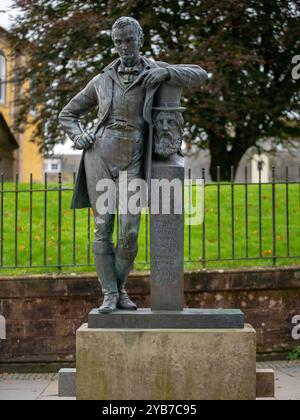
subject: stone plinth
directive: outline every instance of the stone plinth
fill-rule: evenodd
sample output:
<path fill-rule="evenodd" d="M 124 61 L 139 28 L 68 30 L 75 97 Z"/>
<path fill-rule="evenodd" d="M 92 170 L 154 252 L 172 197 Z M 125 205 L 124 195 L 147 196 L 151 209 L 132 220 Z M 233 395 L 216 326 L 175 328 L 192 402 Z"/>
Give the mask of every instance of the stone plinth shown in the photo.
<path fill-rule="evenodd" d="M 244 315 L 240 310 L 232 309 L 185 309 L 182 311 L 152 311 L 149 309 L 139 309 L 136 311 L 127 311 L 121 310 L 107 314 L 101 314 L 96 308 L 89 313 L 88 328 L 137 328 L 148 329 L 159 328 L 178 329 L 178 328 L 193 329 L 234 328 L 232 329 L 244 328 Z"/>
<path fill-rule="evenodd" d="M 85 323 L 77 332 L 77 399 L 82 400 L 209 400 L 254 400 L 256 395 L 256 335 L 254 329 L 248 325 L 243 329 L 196 329 L 192 330 L 172 329 L 89 329 Z"/>
<path fill-rule="evenodd" d="M 184 176 L 184 158 L 177 156 L 171 160 L 166 161 L 162 160 L 153 161 L 152 172 L 151 208 L 150 225 L 151 251 L 151 306 L 152 310 L 170 310 L 179 311 L 183 310 L 184 296 L 183 292 L 184 286 Z M 154 188 L 153 179 L 156 183 L 160 182 L 161 188 Z"/>

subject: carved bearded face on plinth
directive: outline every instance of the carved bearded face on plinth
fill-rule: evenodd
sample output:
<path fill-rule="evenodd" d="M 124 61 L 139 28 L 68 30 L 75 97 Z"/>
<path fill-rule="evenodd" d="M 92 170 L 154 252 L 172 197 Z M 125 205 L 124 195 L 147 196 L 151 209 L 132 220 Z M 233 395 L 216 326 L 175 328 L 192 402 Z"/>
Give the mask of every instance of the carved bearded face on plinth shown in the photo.
<path fill-rule="evenodd" d="M 156 111 L 153 116 L 154 130 L 154 152 L 159 156 L 165 159 L 169 158 L 173 154 L 178 152 L 181 148 L 182 142 L 182 137 L 183 127 L 184 121 L 181 112 L 177 111 Z"/>
<path fill-rule="evenodd" d="M 180 106 L 182 88 L 176 86 L 171 83 L 171 74 L 170 77 L 170 82 L 162 83 L 154 98 L 153 115 L 153 126 L 154 124 L 153 140 L 154 150 L 155 154 L 165 159 L 178 152 L 181 150 L 184 120 L 182 114 L 182 112 L 186 109 Z"/>

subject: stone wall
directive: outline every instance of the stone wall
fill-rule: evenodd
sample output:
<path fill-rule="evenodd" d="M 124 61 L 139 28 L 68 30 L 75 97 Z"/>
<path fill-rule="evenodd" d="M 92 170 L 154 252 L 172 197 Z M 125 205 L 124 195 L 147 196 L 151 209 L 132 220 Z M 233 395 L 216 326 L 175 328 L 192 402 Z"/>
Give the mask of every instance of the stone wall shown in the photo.
<path fill-rule="evenodd" d="M 17 277 L 0 278 L 0 314 L 6 318 L 7 328 L 7 341 L 0 340 L 0 363 L 60 363 L 75 362 L 75 332 L 87 319 L 87 313 L 101 302 L 98 282 L 94 275 L 83 275 L 69 275 Z M 204 271 L 185 273 L 185 285 L 186 307 L 240 308 L 245 312 L 246 320 L 257 330 L 258 350 L 260 354 L 286 353 L 300 343 L 292 339 L 291 333 L 293 326 L 291 321 L 294 315 L 300 315 L 300 268 L 252 270 L 246 271 Z M 150 307 L 150 294 L 149 274 L 144 273 L 131 275 L 128 291 L 140 307 Z"/>

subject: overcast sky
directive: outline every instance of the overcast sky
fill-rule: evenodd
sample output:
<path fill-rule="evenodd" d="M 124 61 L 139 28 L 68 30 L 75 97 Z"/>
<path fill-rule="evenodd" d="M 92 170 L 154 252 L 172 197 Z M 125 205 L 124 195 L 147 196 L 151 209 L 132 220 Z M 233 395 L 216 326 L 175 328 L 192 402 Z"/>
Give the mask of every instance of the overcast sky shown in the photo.
<path fill-rule="evenodd" d="M 0 26 L 4 27 L 5 29 L 9 29 L 9 26 L 10 28 L 12 18 L 16 15 L 17 11 L 15 10 L 11 10 L 12 4 L 13 3 L 12 0 L 0 0 Z"/>

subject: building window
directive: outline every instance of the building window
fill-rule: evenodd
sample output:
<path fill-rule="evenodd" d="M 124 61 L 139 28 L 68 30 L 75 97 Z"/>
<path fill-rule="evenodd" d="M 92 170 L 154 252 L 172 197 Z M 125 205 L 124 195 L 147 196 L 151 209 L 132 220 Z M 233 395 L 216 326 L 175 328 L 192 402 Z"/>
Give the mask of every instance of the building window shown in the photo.
<path fill-rule="evenodd" d="M 6 101 L 6 59 L 4 54 L 1 50 L 0 52 L 0 101 L 1 103 L 5 103 Z"/>
<path fill-rule="evenodd" d="M 50 159 L 45 159 L 45 171 L 48 173 L 53 174 L 57 174 L 61 172 L 62 172 L 62 163 L 61 159 L 49 158 Z"/>

